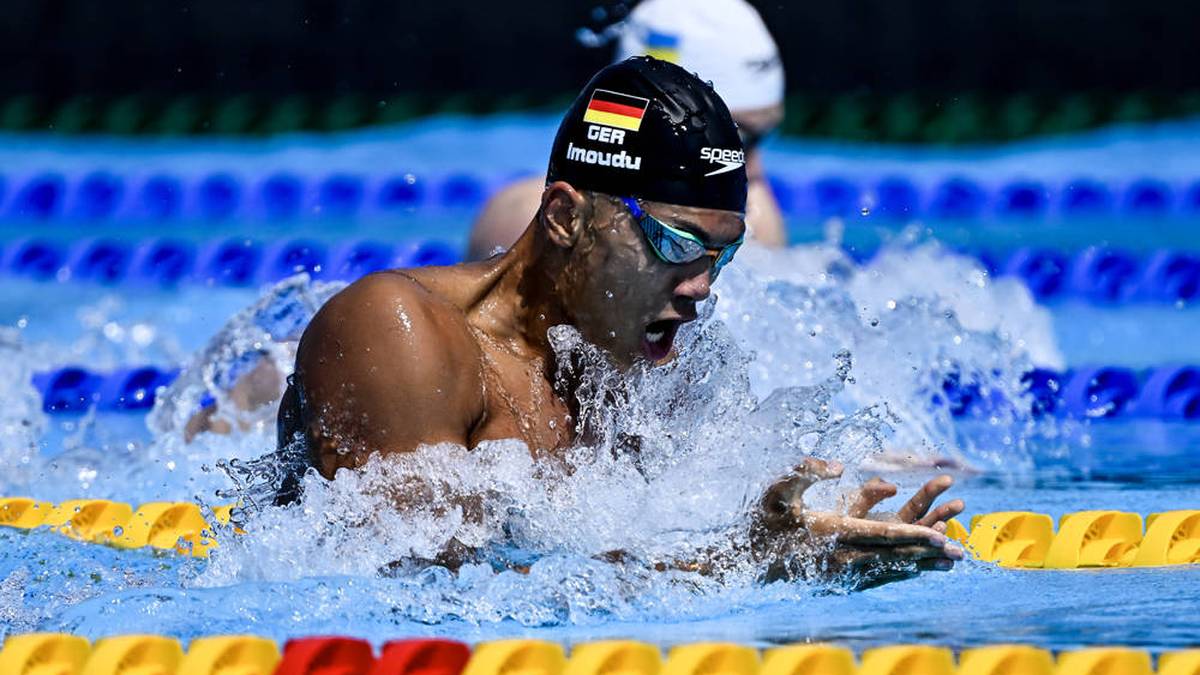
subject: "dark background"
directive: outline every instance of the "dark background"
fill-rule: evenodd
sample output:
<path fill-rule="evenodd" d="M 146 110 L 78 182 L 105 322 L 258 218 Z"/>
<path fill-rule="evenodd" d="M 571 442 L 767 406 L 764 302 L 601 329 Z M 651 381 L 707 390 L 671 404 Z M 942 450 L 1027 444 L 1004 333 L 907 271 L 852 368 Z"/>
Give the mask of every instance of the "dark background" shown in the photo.
<path fill-rule="evenodd" d="M 612 3 L 517 0 L 437 0 L 417 3 L 392 0 L 208 0 L 196 1 L 5 0 L 0 25 L 0 95 L 31 94 L 53 98 L 82 94 L 113 95 L 137 92 L 227 94 L 454 92 L 530 92 L 561 93 L 576 90 L 594 70 L 609 60 L 611 49 L 584 49 L 574 35 L 579 28 L 605 25 L 601 15 Z M 831 0 L 811 2 L 755 2 L 780 43 L 791 92 L 1032 92 L 1149 90 L 1167 92 L 1200 88 L 1200 3 L 1123 0 Z"/>

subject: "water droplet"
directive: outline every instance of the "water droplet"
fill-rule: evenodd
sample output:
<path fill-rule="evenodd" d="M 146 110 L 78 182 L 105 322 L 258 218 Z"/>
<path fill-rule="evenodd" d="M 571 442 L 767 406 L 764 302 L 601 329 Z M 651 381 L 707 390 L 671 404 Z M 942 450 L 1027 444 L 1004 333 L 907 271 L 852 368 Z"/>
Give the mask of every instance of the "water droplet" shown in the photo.
<path fill-rule="evenodd" d="M 611 290 L 607 290 L 606 289 L 605 294 L 608 299 L 613 299 L 614 295 L 612 291 Z"/>
<path fill-rule="evenodd" d="M 113 528 L 112 532 L 115 537 L 121 537 L 123 534 L 123 528 L 118 525 Z"/>
<path fill-rule="evenodd" d="M 865 217 L 870 215 L 870 209 L 865 206 L 860 209 L 860 214 Z"/>

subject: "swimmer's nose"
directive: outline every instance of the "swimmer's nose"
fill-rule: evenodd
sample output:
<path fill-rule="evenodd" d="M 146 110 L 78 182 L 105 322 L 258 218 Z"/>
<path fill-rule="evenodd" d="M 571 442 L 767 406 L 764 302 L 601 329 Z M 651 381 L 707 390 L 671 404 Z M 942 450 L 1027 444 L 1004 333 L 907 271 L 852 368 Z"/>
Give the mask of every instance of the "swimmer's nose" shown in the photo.
<path fill-rule="evenodd" d="M 675 287 L 675 294 L 680 297 L 688 298 L 694 302 L 700 302 L 708 298 L 711 290 L 713 261 L 706 257 L 688 265 L 689 274 Z"/>

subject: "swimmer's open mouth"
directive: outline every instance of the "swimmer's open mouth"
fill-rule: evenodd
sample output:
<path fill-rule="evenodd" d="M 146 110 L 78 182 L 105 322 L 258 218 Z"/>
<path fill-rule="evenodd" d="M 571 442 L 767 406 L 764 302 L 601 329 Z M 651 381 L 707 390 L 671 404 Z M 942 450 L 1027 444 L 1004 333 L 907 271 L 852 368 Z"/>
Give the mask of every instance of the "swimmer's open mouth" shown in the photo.
<path fill-rule="evenodd" d="M 677 331 L 682 322 L 678 320 L 658 320 L 647 325 L 643 336 L 642 346 L 645 357 L 652 362 L 659 362 L 670 354 Z"/>

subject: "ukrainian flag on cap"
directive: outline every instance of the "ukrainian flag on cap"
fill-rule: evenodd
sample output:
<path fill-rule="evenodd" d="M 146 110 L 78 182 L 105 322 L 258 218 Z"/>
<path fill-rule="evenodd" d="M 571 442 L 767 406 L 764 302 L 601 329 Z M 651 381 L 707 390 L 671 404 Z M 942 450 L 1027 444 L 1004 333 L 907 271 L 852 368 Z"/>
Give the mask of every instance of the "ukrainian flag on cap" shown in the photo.
<path fill-rule="evenodd" d="M 653 29 L 649 29 L 646 38 L 646 55 L 673 63 L 679 64 L 679 47 L 680 39 L 678 35 L 658 31 Z"/>
<path fill-rule="evenodd" d="M 774 41 L 758 13 L 746 0 L 642 0 L 632 10 L 619 29 L 619 42 L 615 55 L 618 62 L 633 56 L 647 55 L 676 64 L 710 82 L 732 111 L 748 110 L 782 104 L 784 89 L 784 70 Z"/>

